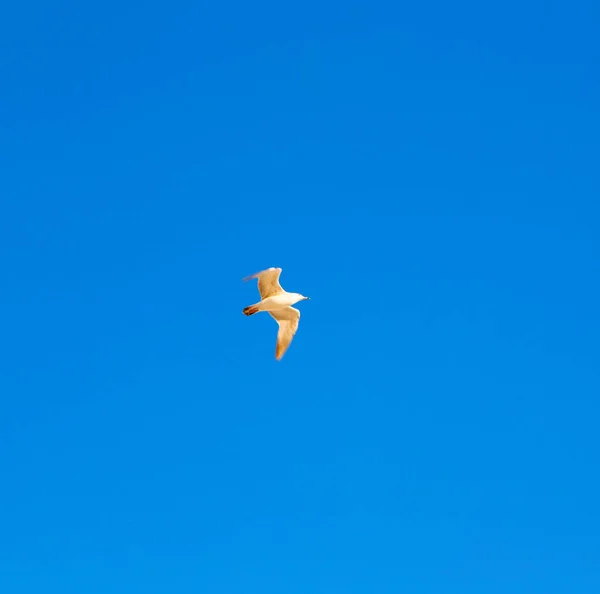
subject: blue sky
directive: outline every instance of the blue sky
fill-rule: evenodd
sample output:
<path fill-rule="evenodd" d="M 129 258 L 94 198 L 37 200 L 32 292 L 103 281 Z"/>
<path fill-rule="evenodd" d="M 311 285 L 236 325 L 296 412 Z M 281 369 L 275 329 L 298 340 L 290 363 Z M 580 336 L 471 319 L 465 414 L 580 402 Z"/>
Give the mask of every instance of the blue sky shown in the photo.
<path fill-rule="evenodd" d="M 598 439 L 600 372 L 599 158 L 600 114 L 598 7 L 595 2 L 435 2 L 173 3 L 32 1 L 4 7 L 0 16 L 0 199 L 0 591 L 12 594 L 250 593 L 321 594 L 589 594 L 600 590 Z M 256 287 L 241 277 L 270 266 L 283 267 L 283 287 L 308 295 L 298 333 L 282 362 L 274 361 L 276 325 L 266 314 L 245 318 L 240 310 L 257 299 Z"/>

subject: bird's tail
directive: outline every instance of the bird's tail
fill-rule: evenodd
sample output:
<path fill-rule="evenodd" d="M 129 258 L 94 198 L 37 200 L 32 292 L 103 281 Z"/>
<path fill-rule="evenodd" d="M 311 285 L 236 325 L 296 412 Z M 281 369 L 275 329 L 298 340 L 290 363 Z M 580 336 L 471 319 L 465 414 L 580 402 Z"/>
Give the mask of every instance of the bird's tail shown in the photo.
<path fill-rule="evenodd" d="M 243 309 L 243 314 L 247 316 L 250 316 L 258 312 L 259 310 L 257 307 L 253 306 L 248 306 Z"/>

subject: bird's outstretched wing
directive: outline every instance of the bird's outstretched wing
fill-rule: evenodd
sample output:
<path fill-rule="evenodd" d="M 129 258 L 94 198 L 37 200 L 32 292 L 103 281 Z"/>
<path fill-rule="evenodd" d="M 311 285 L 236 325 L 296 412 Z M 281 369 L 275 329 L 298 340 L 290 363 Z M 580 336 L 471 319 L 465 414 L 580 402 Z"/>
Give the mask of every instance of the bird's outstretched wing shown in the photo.
<path fill-rule="evenodd" d="M 247 281 L 258 277 L 258 289 L 262 300 L 275 295 L 283 293 L 284 291 L 279 283 L 279 278 L 282 268 L 270 268 L 244 278 L 243 281 Z"/>
<path fill-rule="evenodd" d="M 278 361 L 282 358 L 289 346 L 298 328 L 300 316 L 300 311 L 290 306 L 281 309 L 268 312 L 277 322 L 279 327 L 277 339 L 275 356 Z"/>

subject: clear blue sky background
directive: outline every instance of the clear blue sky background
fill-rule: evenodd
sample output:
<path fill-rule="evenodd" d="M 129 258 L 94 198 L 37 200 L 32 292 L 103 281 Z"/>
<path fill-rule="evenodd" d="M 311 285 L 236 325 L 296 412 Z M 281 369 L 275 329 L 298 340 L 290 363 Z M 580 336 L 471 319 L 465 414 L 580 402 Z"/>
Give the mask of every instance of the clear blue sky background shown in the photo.
<path fill-rule="evenodd" d="M 597 2 L 258 2 L 24 2 L 5 3 L 0 15 L 0 591 L 7 594 L 199 594 L 590 594 L 599 592 L 600 240 L 600 77 L 599 8 Z M 274 360 L 276 325 L 266 314 L 245 318 L 240 310 L 257 299 L 256 285 L 241 283 L 241 277 L 269 266 L 282 266 L 284 288 L 309 295 L 295 340 L 281 363 Z"/>

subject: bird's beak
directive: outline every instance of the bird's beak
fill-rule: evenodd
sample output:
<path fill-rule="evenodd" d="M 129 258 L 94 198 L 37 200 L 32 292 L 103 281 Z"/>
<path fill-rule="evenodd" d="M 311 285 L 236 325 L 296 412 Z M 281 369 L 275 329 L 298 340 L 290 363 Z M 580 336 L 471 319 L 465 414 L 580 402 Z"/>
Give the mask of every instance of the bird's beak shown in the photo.
<path fill-rule="evenodd" d="M 310 300 L 310 297 L 305 297 L 305 300 Z"/>

